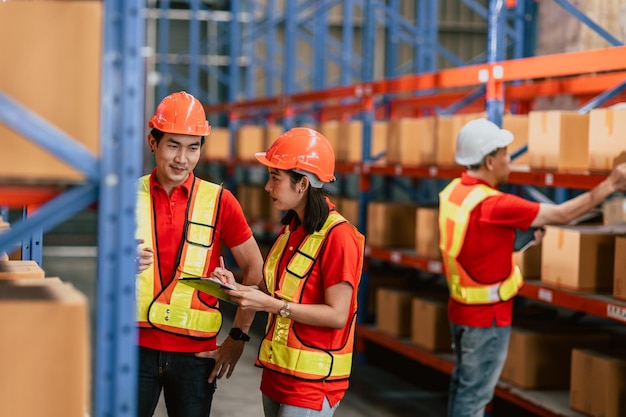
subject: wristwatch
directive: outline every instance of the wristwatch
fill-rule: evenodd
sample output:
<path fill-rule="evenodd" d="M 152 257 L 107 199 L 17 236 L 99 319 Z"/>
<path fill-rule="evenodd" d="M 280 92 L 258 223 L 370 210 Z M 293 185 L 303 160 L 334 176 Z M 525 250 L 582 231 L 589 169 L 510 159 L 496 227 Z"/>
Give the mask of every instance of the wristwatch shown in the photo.
<path fill-rule="evenodd" d="M 229 333 L 229 336 L 234 340 L 240 340 L 246 342 L 250 341 L 250 336 L 242 331 L 240 328 L 232 328 Z"/>
<path fill-rule="evenodd" d="M 282 308 L 280 309 L 278 313 L 281 317 L 285 318 L 289 318 L 291 314 L 290 305 L 290 304 L 288 301 L 284 300 L 284 304 Z"/>

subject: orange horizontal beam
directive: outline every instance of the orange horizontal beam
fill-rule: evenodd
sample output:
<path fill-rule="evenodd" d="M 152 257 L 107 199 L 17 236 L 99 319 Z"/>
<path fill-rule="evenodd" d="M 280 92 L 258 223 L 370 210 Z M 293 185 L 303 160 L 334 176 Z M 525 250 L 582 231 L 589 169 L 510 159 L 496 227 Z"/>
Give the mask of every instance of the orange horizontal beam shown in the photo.
<path fill-rule="evenodd" d="M 511 81 L 523 79 L 529 79 L 570 76 L 578 74 L 626 70 L 626 46 L 614 47 L 567 53 L 540 56 L 499 62 L 498 64 L 503 66 L 503 81 Z"/>
<path fill-rule="evenodd" d="M 12 209 L 16 209 L 28 206 L 40 206 L 53 198 L 62 192 L 62 188 L 51 186 L 29 186 L 0 185 L 0 206 L 4 206 Z"/>

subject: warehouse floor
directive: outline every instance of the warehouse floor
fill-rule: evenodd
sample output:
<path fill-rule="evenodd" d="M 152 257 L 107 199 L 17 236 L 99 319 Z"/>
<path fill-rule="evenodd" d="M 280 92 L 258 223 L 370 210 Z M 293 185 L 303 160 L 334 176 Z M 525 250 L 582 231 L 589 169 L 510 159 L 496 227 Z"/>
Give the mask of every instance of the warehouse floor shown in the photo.
<path fill-rule="evenodd" d="M 354 368 L 351 387 L 334 416 L 341 417 L 440 417 L 445 415 L 445 392 L 439 391 L 431 392 L 422 390 L 400 378 L 382 370 L 382 368 L 358 363 Z M 254 323 L 251 340 L 238 364 L 232 378 L 219 381 L 212 413 L 213 417 L 257 417 L 263 415 L 259 388 L 260 370 L 253 365 L 263 328 L 265 317 L 258 315 Z M 63 246 L 47 245 L 44 238 L 43 266 L 47 276 L 57 276 L 66 281 L 71 283 L 86 294 L 90 300 L 93 327 L 91 332 L 95 332 L 95 304 L 94 300 L 96 283 L 96 249 L 91 246 Z M 164 405 L 160 403 L 155 417 L 167 417 Z M 227 320 L 232 320 L 232 311 L 226 311 L 225 316 Z M 224 328 L 230 328 L 229 323 L 225 323 Z"/>

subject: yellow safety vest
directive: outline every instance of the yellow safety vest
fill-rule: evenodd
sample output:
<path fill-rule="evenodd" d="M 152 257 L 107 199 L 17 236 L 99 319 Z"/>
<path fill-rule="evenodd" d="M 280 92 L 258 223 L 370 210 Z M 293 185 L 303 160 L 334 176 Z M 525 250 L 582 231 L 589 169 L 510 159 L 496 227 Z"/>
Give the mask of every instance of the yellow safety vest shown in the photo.
<path fill-rule="evenodd" d="M 261 344 L 256 363 L 259 366 L 309 381 L 326 381 L 348 379 L 351 371 L 356 315 L 356 297 L 357 291 L 355 287 L 354 308 L 348 337 L 340 348 L 332 350 L 316 347 L 310 343 L 304 344 L 293 329 L 294 321 L 271 313 L 268 318 L 267 332 Z M 287 263 L 287 268 L 281 274 L 277 287 L 275 279 L 278 275 L 278 267 L 290 235 L 289 227 L 287 225 L 271 249 L 265 262 L 264 269 L 265 282 L 271 295 L 293 303 L 299 303 L 308 277 L 318 258 L 325 239 L 334 227 L 347 221 L 339 213 L 332 211 L 321 230 L 305 237 Z M 361 255 L 364 251 L 364 236 L 353 228 L 355 235 L 360 243 Z M 361 270 L 358 271 L 360 281 Z"/>
<path fill-rule="evenodd" d="M 460 179 L 454 179 L 440 194 L 440 210 L 439 214 L 440 244 L 444 266 L 451 298 L 458 302 L 465 304 L 491 304 L 512 299 L 523 285 L 523 277 L 513 258 L 511 260 L 512 266 L 510 275 L 498 283 L 487 285 L 475 281 L 460 264 L 457 259 L 463 245 L 471 213 L 474 208 L 488 197 L 500 194 L 497 190 L 481 184 L 473 185 L 463 185 Z"/>
<path fill-rule="evenodd" d="M 137 299 L 137 320 L 140 327 L 155 328 L 171 333 L 196 338 L 207 339 L 216 337 L 222 325 L 222 319 L 217 299 L 210 305 L 201 300 L 198 291 L 187 285 L 178 282 L 179 278 L 207 276 L 214 240 L 215 228 L 222 188 L 221 186 L 195 178 L 192 185 L 187 209 L 187 219 L 174 278 L 164 287 L 159 268 L 159 255 L 154 220 L 153 203 L 150 191 L 150 175 L 138 179 L 136 216 L 137 220 L 137 239 L 144 239 L 144 246 L 153 247 L 153 263 L 149 268 L 137 275 L 136 295 Z"/>

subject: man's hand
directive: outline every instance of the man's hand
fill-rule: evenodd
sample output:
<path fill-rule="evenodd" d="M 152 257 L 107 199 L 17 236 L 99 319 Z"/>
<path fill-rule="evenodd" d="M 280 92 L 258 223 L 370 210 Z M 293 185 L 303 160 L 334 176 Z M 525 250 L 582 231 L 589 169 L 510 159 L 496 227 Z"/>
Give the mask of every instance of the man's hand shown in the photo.
<path fill-rule="evenodd" d="M 144 243 L 144 239 L 138 239 L 137 242 L 136 254 L 136 258 L 138 273 L 143 272 L 151 266 L 153 262 L 153 252 L 152 248 L 148 247 L 140 247 Z"/>
<path fill-rule="evenodd" d="M 225 374 L 228 379 L 232 374 L 238 361 L 243 353 L 245 342 L 241 341 L 237 341 L 228 337 L 224 340 L 223 344 L 213 351 L 208 351 L 197 353 L 196 356 L 206 358 L 212 358 L 216 361 L 215 366 L 209 377 L 208 381 L 212 383 L 216 376 L 220 380 Z"/>

